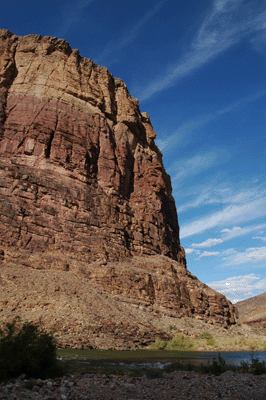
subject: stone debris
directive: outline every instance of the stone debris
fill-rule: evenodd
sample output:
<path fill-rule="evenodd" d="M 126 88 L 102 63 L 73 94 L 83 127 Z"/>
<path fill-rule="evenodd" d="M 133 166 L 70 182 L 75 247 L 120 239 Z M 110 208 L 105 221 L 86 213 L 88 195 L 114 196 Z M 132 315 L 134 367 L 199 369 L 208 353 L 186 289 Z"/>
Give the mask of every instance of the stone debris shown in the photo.
<path fill-rule="evenodd" d="M 161 379 L 149 379 L 145 376 L 137 377 L 106 375 L 99 375 L 89 374 L 81 376 L 76 376 L 64 377 L 60 379 L 48 380 L 41 380 L 29 381 L 25 379 L 21 379 L 13 380 L 5 384 L 0 384 L 0 399 L 5 400 L 20 400 L 24 399 L 47 400 L 81 400 L 96 399 L 101 400 L 105 399 L 112 400 L 159 399 L 166 400 L 170 399 L 187 400 L 212 400 L 216 399 L 231 400 L 265 400 L 266 394 L 266 375 L 256 376 L 249 374 L 243 374 L 227 373 L 217 377 L 213 375 L 203 375 L 193 372 L 180 371 L 166 374 Z M 33 385 L 31 389 L 27 389 L 30 383 Z"/>

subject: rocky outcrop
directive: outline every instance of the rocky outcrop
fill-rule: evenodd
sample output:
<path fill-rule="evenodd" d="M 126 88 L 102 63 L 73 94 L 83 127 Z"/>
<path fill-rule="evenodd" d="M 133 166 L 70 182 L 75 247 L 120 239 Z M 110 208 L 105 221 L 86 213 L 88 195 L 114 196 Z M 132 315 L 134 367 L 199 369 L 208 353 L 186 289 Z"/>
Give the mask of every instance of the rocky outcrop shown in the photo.
<path fill-rule="evenodd" d="M 154 142 L 155 135 L 147 113 L 140 114 L 137 100 L 131 98 L 124 83 L 118 79 L 114 79 L 107 69 L 79 56 L 78 50 L 72 50 L 65 41 L 34 35 L 19 38 L 6 31 L 1 32 L 1 126 L 1 165 L 1 187 L 8 204 L 3 204 L 2 241 L 9 245 L 36 250 L 56 247 L 62 251 L 76 252 L 78 257 L 91 262 L 100 259 L 112 260 L 135 254 L 164 254 L 177 259 L 180 252 L 177 217 L 169 178 L 163 167 L 161 154 Z"/>
<path fill-rule="evenodd" d="M 261 294 L 236 303 L 235 307 L 238 313 L 239 321 L 247 324 L 266 329 L 266 292 Z"/>
<path fill-rule="evenodd" d="M 203 285 L 186 270 L 185 252 L 180 245 L 178 220 L 169 177 L 163 166 L 161 153 L 154 143 L 155 135 L 148 114 L 140 112 L 137 99 L 131 97 L 125 84 L 111 75 L 108 70 L 80 56 L 78 50 L 72 50 L 66 41 L 38 35 L 18 37 L 6 30 L 0 30 L 0 261 L 3 266 L 65 271 L 75 274 L 83 272 L 82 276 L 111 293 L 171 309 L 176 316 L 183 314 L 192 315 L 224 325 L 234 322 L 233 306 L 223 296 Z M 159 261 L 154 262 L 152 257 L 163 257 Z"/>
<path fill-rule="evenodd" d="M 12 263 L 5 262 L 1 267 L 0 288 L 0 311 L 1 321 L 11 320 L 16 315 L 32 321 L 40 321 L 48 329 L 52 329 L 61 347 L 81 347 L 129 349 L 142 348 L 152 343 L 158 337 L 168 341 L 178 332 L 188 335 L 193 335 L 193 329 L 184 330 L 183 321 L 190 320 L 193 316 L 197 321 L 191 323 L 192 327 L 196 323 L 200 324 L 203 331 L 210 329 L 204 326 L 204 322 L 226 327 L 234 321 L 233 307 L 224 296 L 204 285 L 177 262 L 164 256 L 133 257 L 127 262 L 115 262 L 99 267 L 72 259 L 70 268 L 66 262 L 64 270 L 53 266 L 49 269 L 31 267 L 39 264 L 39 258 L 33 253 L 23 266 L 20 261 L 15 265 L 15 256 Z"/>

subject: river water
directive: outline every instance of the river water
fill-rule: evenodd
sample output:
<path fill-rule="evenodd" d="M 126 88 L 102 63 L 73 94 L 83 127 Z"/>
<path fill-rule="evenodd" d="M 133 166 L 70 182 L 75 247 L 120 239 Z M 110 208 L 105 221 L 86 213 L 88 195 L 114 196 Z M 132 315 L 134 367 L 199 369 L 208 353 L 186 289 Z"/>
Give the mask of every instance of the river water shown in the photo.
<path fill-rule="evenodd" d="M 191 351 L 160 351 L 148 350 L 126 351 L 112 351 L 90 350 L 58 349 L 58 358 L 64 360 L 73 360 L 80 364 L 85 364 L 95 368 L 102 366 L 113 368 L 139 369 L 144 368 L 162 368 L 170 363 L 180 361 L 180 362 L 196 364 L 204 364 L 211 363 L 214 358 L 218 358 L 219 352 Z M 227 364 L 240 365 L 242 361 L 247 362 L 251 362 L 252 357 L 266 362 L 266 351 L 243 351 L 235 352 L 231 351 L 229 352 L 220 352 L 220 354 Z"/>

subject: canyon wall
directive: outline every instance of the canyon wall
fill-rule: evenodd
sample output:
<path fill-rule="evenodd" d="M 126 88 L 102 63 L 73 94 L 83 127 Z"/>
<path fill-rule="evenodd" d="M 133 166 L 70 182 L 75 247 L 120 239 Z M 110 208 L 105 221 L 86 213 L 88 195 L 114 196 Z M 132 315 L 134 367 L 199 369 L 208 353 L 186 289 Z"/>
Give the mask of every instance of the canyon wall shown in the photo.
<path fill-rule="evenodd" d="M 112 76 L 108 70 L 79 55 L 78 50 L 72 50 L 65 40 L 37 35 L 19 37 L 6 30 L 0 30 L 0 262 L 8 282 L 8 268 L 55 271 L 81 277 L 83 283 L 98 285 L 112 295 L 126 296 L 134 301 L 143 301 L 147 305 L 158 305 L 178 316 L 188 315 L 225 326 L 235 322 L 234 308 L 226 298 L 201 283 L 187 271 L 184 249 L 180 246 L 178 220 L 169 177 L 164 168 L 161 153 L 154 142 L 156 136 L 147 113 L 141 113 L 137 99 L 131 97 L 124 82 Z M 8 299 L 2 292 L 2 301 L 6 302 L 3 313 L 12 297 L 11 291 Z"/>

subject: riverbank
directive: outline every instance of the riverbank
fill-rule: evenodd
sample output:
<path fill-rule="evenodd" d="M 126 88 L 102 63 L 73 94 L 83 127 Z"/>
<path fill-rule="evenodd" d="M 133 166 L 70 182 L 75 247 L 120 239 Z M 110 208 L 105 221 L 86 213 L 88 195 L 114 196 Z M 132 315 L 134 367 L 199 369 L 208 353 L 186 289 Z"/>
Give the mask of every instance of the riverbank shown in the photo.
<path fill-rule="evenodd" d="M 25 380 L 23 376 L 18 379 L 3 385 L 0 388 L 0 399 L 7 400 L 24 399 L 47 400 L 79 400 L 96 399 L 100 400 L 111 399 L 119 400 L 134 399 L 154 399 L 166 400 L 170 399 L 189 400 L 223 399 L 232 400 L 265 400 L 266 386 L 266 375 L 255 376 L 249 373 L 239 374 L 233 372 L 229 370 L 220 376 L 209 375 L 203 375 L 190 371 L 181 371 L 169 373 L 164 373 L 162 377 L 152 379 L 145 376 L 135 377 L 110 375 L 88 374 L 81 376 L 74 376 L 59 378 L 52 380 L 43 380 L 29 381 Z"/>
<path fill-rule="evenodd" d="M 94 398 L 99 400 L 108 399 L 122 400 L 142 399 L 167 399 L 191 400 L 212 399 L 243 400 L 247 399 L 260 400 L 265 399 L 266 387 L 266 363 L 256 358 L 251 358 L 251 362 L 227 363 L 219 353 L 218 357 L 209 362 L 199 364 L 188 358 L 184 363 L 174 359 L 169 362 L 161 362 L 152 366 L 147 364 L 155 364 L 147 362 L 141 368 L 131 362 L 133 368 L 129 368 L 123 362 L 118 369 L 117 365 L 104 365 L 104 358 L 99 361 L 98 369 L 94 369 L 92 374 L 92 363 L 84 362 L 82 367 L 82 357 L 76 365 L 73 361 L 68 366 L 68 375 L 52 379 L 26 379 L 26 375 L 22 375 L 16 379 L 0 384 L 0 399 L 6 400 L 25 399 L 48 400 L 85 400 Z M 150 352 L 158 357 L 162 352 Z M 165 352 L 172 355 L 180 352 Z M 96 351 L 88 351 L 96 355 Z M 128 356 L 128 353 L 121 356 Z M 108 355 L 103 354 L 103 358 Z M 103 351 L 102 353 L 111 353 Z"/>
<path fill-rule="evenodd" d="M 207 324 L 190 330 L 182 329 L 176 333 L 174 335 L 171 340 L 166 341 L 156 338 L 155 342 L 149 345 L 148 348 L 154 350 L 158 350 L 162 349 L 169 350 L 204 351 L 214 351 L 218 352 L 225 351 L 266 351 L 266 342 L 265 329 L 261 329 L 249 326 L 245 324 L 238 324 L 226 330 L 222 330 L 216 327 L 211 327 Z M 191 324 L 195 325 L 193 321 L 189 321 Z"/>
<path fill-rule="evenodd" d="M 225 329 L 218 326 L 212 325 L 193 318 L 184 317 L 179 319 L 172 320 L 172 321 L 161 319 L 159 327 L 165 330 L 168 328 L 168 332 L 172 334 L 172 337 L 176 337 L 179 338 L 176 344 L 171 345 L 171 341 L 165 341 L 166 347 L 160 346 L 160 341 L 158 336 L 158 346 L 153 344 L 149 346 L 155 349 L 165 348 L 173 349 L 177 343 L 176 348 L 180 350 L 183 348 L 187 350 L 208 351 L 266 351 L 266 329 L 248 325 L 240 322 Z M 178 341 L 182 345 L 178 347 Z"/>

